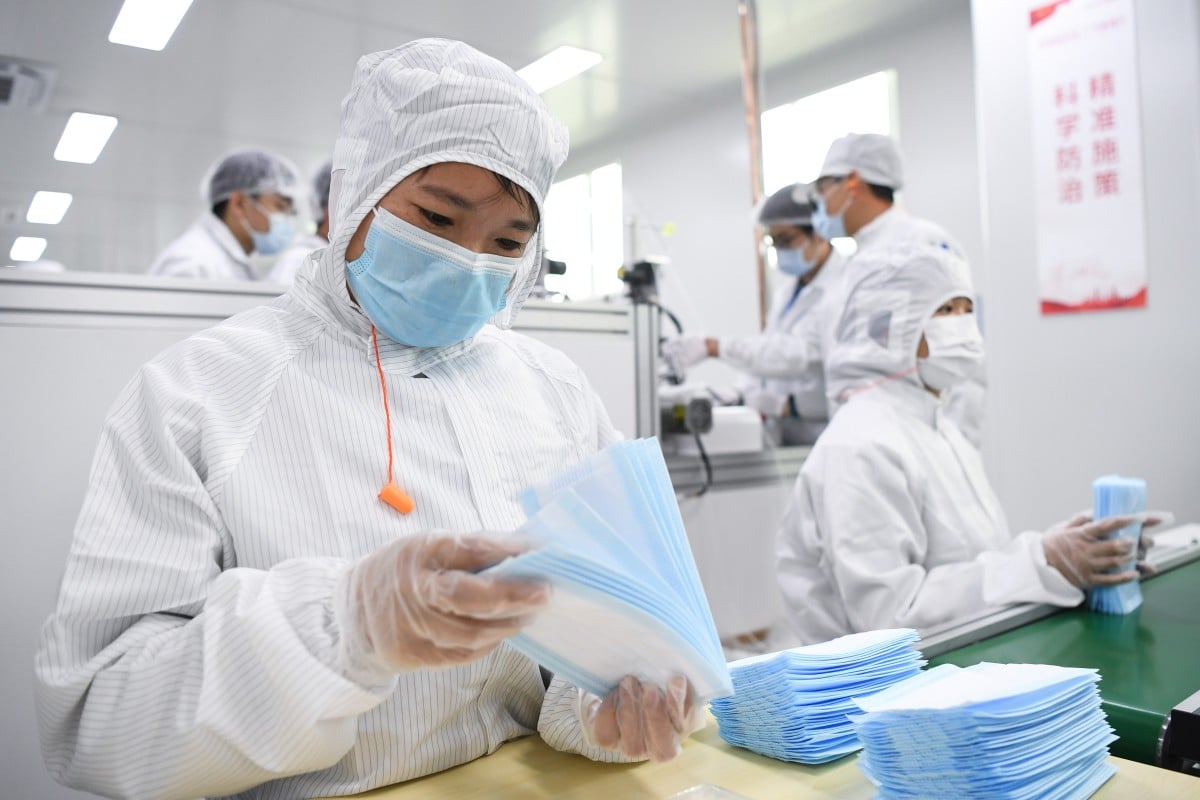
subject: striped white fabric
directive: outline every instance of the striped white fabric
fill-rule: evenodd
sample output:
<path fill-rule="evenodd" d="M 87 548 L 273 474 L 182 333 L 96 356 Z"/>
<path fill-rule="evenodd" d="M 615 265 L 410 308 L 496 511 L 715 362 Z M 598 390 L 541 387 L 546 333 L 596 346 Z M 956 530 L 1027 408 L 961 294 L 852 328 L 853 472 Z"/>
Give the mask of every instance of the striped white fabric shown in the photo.
<path fill-rule="evenodd" d="M 319 251 L 284 297 L 189 338 L 147 364 L 121 394 L 104 426 L 55 612 L 44 627 L 36 662 L 36 693 L 44 755 L 57 780 L 114 796 L 160 798 L 233 795 L 266 799 L 348 794 L 445 769 L 493 751 L 504 741 L 539 730 L 552 746 L 577 752 L 583 749 L 572 687 L 556 681 L 545 697 L 537 666 L 505 645 L 477 663 L 451 669 L 412 671 L 381 687 L 361 686 L 334 670 L 339 631 L 330 593 L 347 565 L 396 538 L 424 531 L 510 531 L 523 521 L 515 493 L 572 465 L 618 437 L 580 370 L 560 353 L 518 334 L 487 327 L 468 346 L 419 351 L 381 340 L 393 421 L 397 482 L 416 499 L 416 511 L 404 517 L 375 498 L 387 475 L 383 409 L 367 320 L 348 299 L 339 262 Z"/>

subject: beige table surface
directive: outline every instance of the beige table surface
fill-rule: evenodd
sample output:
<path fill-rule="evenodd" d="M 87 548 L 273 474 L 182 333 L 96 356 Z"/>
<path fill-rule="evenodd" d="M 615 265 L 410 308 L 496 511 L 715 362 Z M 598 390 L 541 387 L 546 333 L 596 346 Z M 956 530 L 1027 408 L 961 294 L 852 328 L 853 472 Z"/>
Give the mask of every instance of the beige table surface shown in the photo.
<path fill-rule="evenodd" d="M 412 800 L 416 798 L 498 798 L 557 798 L 583 800 L 629 800 L 637 798 L 661 799 L 699 784 L 714 784 L 755 800 L 779 798 L 844 798 L 865 800 L 874 796 L 874 788 L 857 768 L 853 755 L 827 765 L 811 767 L 769 759 L 729 745 L 719 738 L 716 725 L 712 720 L 706 729 L 687 741 L 679 758 L 664 764 L 644 763 L 629 765 L 602 764 L 552 750 L 536 735 L 506 743 L 497 752 L 444 772 L 354 796 L 376 800 Z M 1102 799 L 1200 798 L 1200 778 L 1117 758 L 1109 758 L 1119 771 L 1093 797 Z"/>

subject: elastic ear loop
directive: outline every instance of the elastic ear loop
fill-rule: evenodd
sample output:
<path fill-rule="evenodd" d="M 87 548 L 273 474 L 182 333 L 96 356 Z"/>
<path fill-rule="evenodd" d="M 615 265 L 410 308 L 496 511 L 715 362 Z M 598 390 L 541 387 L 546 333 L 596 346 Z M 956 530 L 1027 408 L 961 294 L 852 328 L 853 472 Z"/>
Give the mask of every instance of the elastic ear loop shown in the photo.
<path fill-rule="evenodd" d="M 378 496 L 380 500 L 403 514 L 408 514 L 415 508 L 414 500 L 394 482 L 393 474 L 393 451 L 389 404 L 385 380 L 381 365 L 376 329 L 372 324 L 372 339 L 378 375 L 380 381 L 386 425 L 388 456 L 388 481 L 381 491 Z"/>

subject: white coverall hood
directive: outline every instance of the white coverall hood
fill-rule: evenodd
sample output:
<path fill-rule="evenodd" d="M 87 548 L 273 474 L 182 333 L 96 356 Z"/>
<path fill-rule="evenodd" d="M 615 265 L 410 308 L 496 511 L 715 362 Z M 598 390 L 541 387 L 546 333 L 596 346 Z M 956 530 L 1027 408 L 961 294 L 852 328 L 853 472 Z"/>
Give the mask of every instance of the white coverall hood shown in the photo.
<path fill-rule="evenodd" d="M 568 130 L 548 110 L 537 93 L 509 67 L 461 42 L 423 38 L 389 50 L 360 57 L 350 91 L 343 102 L 340 129 L 334 152 L 329 202 L 331 244 L 325 257 L 341 277 L 345 272 L 345 250 L 359 224 L 382 197 L 404 178 L 424 167 L 445 161 L 477 165 L 514 181 L 531 194 L 544 224 L 544 200 L 554 176 L 568 154 Z M 532 246 L 527 248 L 506 296 L 506 306 L 491 321 L 507 329 L 535 284 L 545 241 L 540 224 Z"/>
<path fill-rule="evenodd" d="M 922 387 L 916 372 L 918 346 L 926 324 L 936 310 L 950 299 L 962 296 L 974 301 L 974 292 L 967 263 L 947 249 L 913 242 L 861 253 L 855 259 L 861 279 L 847 287 L 846 303 L 833 333 L 833 344 L 826 363 L 826 377 L 831 395 L 843 402 L 856 393 L 884 381 L 894 380 Z M 860 263 L 859 258 L 871 261 Z"/>

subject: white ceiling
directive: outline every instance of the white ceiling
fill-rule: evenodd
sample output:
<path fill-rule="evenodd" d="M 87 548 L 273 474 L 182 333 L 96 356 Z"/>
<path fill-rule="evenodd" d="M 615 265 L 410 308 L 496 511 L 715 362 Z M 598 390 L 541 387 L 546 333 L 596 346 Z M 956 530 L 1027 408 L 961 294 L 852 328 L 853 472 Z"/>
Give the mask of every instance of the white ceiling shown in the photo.
<path fill-rule="evenodd" d="M 701 106 L 706 98 L 736 90 L 740 80 L 740 42 L 736 0 L 441 0 L 423 3 L 371 0 L 196 0 L 164 52 L 155 52 L 111 44 L 106 39 L 122 0 L 1 0 L 0 54 L 46 62 L 58 70 L 57 86 L 44 112 L 0 110 L 0 260 L 16 235 L 44 235 L 52 240 L 45 257 L 66 261 L 73 269 L 138 270 L 128 254 L 152 253 L 178 231 L 181 208 L 190 216 L 201 211 L 196 187 L 209 163 L 235 147 L 258 146 L 285 153 L 308 174 L 329 154 L 336 133 L 339 105 L 359 55 L 428 35 L 462 39 L 518 69 L 562 43 L 599 51 L 605 59 L 597 68 L 544 94 L 547 104 L 569 127 L 575 152 L 621 131 L 625 134 Z M 876 30 L 911 24 L 965 0 L 759 0 L 762 64 L 768 70 Z M 113 114 L 121 123 L 98 161 L 90 166 L 53 161 L 52 151 L 71 111 Z M 60 226 L 25 224 L 24 210 L 37 189 L 72 192 L 77 199 Z M 18 209 L 18 223 L 4 222 L 3 209 Z"/>

